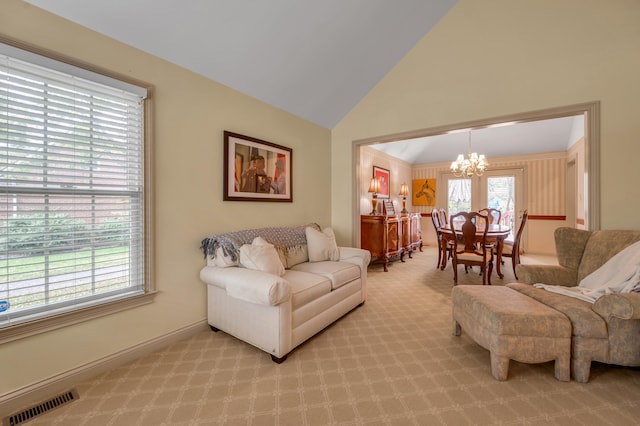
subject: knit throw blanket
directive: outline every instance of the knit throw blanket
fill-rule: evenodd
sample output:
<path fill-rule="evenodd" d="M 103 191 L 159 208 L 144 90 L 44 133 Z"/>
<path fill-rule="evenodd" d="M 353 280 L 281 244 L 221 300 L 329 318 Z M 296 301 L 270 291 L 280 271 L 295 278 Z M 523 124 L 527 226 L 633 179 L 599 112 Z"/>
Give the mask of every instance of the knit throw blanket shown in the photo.
<path fill-rule="evenodd" d="M 214 258 L 218 249 L 221 248 L 225 256 L 229 256 L 233 261 L 237 261 L 239 253 L 240 247 L 245 244 L 251 244 L 254 239 L 259 236 L 275 246 L 275 248 L 285 252 L 291 249 L 297 249 L 307 244 L 306 237 L 305 228 L 311 227 L 319 231 L 322 229 L 315 222 L 301 226 L 287 227 L 274 227 L 243 230 L 213 235 L 202 240 L 201 247 L 205 257 Z"/>
<path fill-rule="evenodd" d="M 603 265 L 584 278 L 577 287 L 569 287 L 549 285 L 541 283 L 534 284 L 535 287 L 587 301 L 593 304 L 600 297 L 606 294 L 617 293 L 621 293 L 640 292 L 640 242 L 636 242 L 622 250 L 610 259 Z"/>

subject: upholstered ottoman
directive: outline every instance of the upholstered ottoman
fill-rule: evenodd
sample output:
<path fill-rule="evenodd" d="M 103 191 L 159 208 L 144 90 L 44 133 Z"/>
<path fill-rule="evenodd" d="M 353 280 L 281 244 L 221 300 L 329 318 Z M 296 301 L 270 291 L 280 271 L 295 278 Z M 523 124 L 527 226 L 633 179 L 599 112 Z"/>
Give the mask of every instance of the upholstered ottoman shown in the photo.
<path fill-rule="evenodd" d="M 510 359 L 526 363 L 539 363 L 555 360 L 555 378 L 561 381 L 570 381 L 571 333 L 571 323 L 565 315 L 515 290 L 502 286 L 459 285 L 452 288 L 452 302 L 454 334 L 459 337 L 462 328 L 477 343 L 490 351 L 492 376 L 497 380 L 507 380 Z"/>

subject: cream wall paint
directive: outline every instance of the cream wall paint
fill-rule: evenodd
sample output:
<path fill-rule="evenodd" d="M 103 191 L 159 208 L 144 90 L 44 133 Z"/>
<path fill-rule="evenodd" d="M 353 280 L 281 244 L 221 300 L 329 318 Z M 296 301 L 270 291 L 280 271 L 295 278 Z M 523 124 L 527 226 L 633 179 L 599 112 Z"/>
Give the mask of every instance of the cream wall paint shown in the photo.
<path fill-rule="evenodd" d="M 354 160 L 353 141 L 482 119 L 596 101 L 601 101 L 601 228 L 640 229 L 640 224 L 632 213 L 640 208 L 640 198 L 629 195 L 629 186 L 620 183 L 638 181 L 640 173 L 632 162 L 640 151 L 637 139 L 640 129 L 638 101 L 640 93 L 637 77 L 640 73 L 640 25 L 640 2 L 617 0 L 606 2 L 595 0 L 542 0 L 534 2 L 506 0 L 461 0 L 407 55 L 332 131 L 332 224 L 343 243 L 357 233 L 353 200 L 355 185 L 343 184 L 354 179 L 352 167 Z"/>
<path fill-rule="evenodd" d="M 47 333 L 4 344 L 0 351 L 0 398 L 30 385 L 44 382 L 55 376 L 198 323 L 204 324 L 206 317 L 205 287 L 199 280 L 199 271 L 204 262 L 199 247 L 202 238 L 215 232 L 270 225 L 295 225 L 314 221 L 323 226 L 330 226 L 330 186 L 317 183 L 328 182 L 327 169 L 330 162 L 330 135 L 329 131 L 166 62 L 59 18 L 18 0 L 3 0 L 0 4 L 0 33 L 155 85 L 155 268 L 154 272 L 158 296 L 152 304 Z M 270 141 L 293 149 L 293 203 L 222 202 L 223 129 Z"/>

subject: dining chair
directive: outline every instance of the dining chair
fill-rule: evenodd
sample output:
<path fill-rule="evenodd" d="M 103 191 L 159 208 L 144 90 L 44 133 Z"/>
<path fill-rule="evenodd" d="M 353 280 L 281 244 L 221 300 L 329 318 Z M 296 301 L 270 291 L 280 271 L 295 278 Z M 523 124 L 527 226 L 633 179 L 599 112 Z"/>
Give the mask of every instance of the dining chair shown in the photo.
<path fill-rule="evenodd" d="M 439 210 L 438 208 L 438 213 L 440 220 L 440 224 L 441 226 L 445 226 L 448 225 L 448 221 L 447 214 L 446 210 L 444 208 L 440 208 Z"/>
<path fill-rule="evenodd" d="M 461 220 L 462 226 L 459 228 L 452 226 L 453 235 L 456 241 L 460 240 L 462 242 L 453 250 L 452 263 L 454 274 L 454 285 L 457 285 L 457 276 L 458 264 L 464 264 L 466 273 L 468 266 L 477 266 L 481 267 L 483 280 L 483 285 L 487 284 L 491 285 L 491 276 L 493 268 L 493 244 L 487 243 L 487 237 L 488 225 L 490 220 L 488 216 L 477 212 L 461 212 L 450 216 L 450 224 Z"/>
<path fill-rule="evenodd" d="M 444 269 L 443 264 L 445 259 L 442 257 L 450 258 L 452 257 L 453 243 L 447 240 L 443 235 L 441 231 L 441 227 L 443 224 L 440 210 L 434 209 L 431 214 L 434 226 L 436 233 L 438 248 L 438 259 L 437 268 Z"/>
<path fill-rule="evenodd" d="M 518 279 L 516 272 L 516 265 L 520 263 L 520 244 L 522 233 L 528 218 L 528 210 L 524 210 L 522 216 L 520 225 L 515 236 L 513 240 L 505 239 L 503 247 L 502 257 L 510 257 L 512 262 L 512 266 L 515 278 Z"/>
<path fill-rule="evenodd" d="M 481 209 L 477 212 L 488 215 L 490 220 L 489 224 L 498 224 L 500 223 L 502 214 L 500 210 L 493 208 L 483 208 L 485 209 Z"/>
<path fill-rule="evenodd" d="M 440 221 L 438 211 L 437 209 L 432 209 L 431 216 L 434 227 L 436 233 L 438 250 L 438 257 L 436 269 L 440 267 L 442 262 L 442 242 L 443 238 L 442 234 L 440 230 Z"/>
<path fill-rule="evenodd" d="M 494 224 L 501 225 L 502 217 L 502 212 L 498 209 L 487 207 L 488 208 L 481 209 L 480 208 L 479 213 L 485 214 L 488 216 L 490 224 Z"/>

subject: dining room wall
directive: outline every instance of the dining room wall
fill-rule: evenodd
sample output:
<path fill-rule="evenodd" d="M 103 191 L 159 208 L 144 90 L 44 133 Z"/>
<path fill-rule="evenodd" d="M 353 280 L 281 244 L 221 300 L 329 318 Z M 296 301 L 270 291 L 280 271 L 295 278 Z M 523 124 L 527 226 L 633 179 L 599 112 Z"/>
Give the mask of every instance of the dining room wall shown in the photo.
<path fill-rule="evenodd" d="M 359 178 L 358 178 L 360 194 L 359 210 L 361 215 L 370 213 L 372 209 L 372 204 L 371 200 L 372 196 L 368 191 L 370 180 L 373 175 L 373 167 L 375 166 L 387 169 L 390 173 L 390 188 L 389 199 L 392 201 L 397 212 L 401 211 L 402 207 L 402 197 L 399 195 L 401 183 L 411 183 L 412 169 L 410 164 L 382 152 L 376 150 L 368 146 L 361 148 L 360 157 Z M 410 211 L 418 211 L 412 207 L 410 197 L 407 197 L 407 201 L 406 208 Z"/>
<path fill-rule="evenodd" d="M 553 238 L 553 230 L 558 227 L 566 225 L 566 152 L 552 152 L 519 156 L 497 157 L 490 159 L 492 170 L 503 168 L 522 168 L 524 172 L 524 184 L 525 200 L 521 207 L 529 210 L 529 215 L 535 217 L 527 222 L 527 236 L 524 240 L 523 249 L 532 253 L 547 254 L 554 254 L 555 250 Z M 440 173 L 449 171 L 450 163 L 432 163 L 412 166 L 413 179 L 432 177 L 438 177 Z M 437 186 L 437 191 L 444 191 L 444 181 L 438 179 Z M 432 207 L 415 207 L 424 213 L 432 211 Z"/>
<path fill-rule="evenodd" d="M 563 151 L 513 156 L 495 157 L 491 159 L 491 169 L 510 168 L 523 168 L 525 177 L 525 200 L 521 207 L 529 210 L 529 215 L 534 217 L 527 223 L 527 236 L 524 240 L 523 249 L 527 252 L 542 254 L 555 254 L 555 245 L 552 232 L 558 227 L 567 225 L 566 216 L 566 174 L 568 157 L 580 157 L 580 152 L 584 152 L 584 138 L 567 150 Z M 445 191 L 443 180 L 439 178 L 441 173 L 449 171 L 450 163 L 432 163 L 412 165 L 367 146 L 362 146 L 360 154 L 360 214 L 368 214 L 371 210 L 371 194 L 367 193 L 373 165 L 390 169 L 391 198 L 398 212 L 402 200 L 398 195 L 400 183 L 405 182 L 411 183 L 413 179 L 436 178 L 437 191 Z M 427 245 L 436 245 L 436 237 L 430 217 L 432 209 L 447 206 L 415 206 L 411 204 L 411 197 L 407 198 L 407 210 L 423 214 L 422 225 L 423 243 Z M 577 198 L 584 199 L 583 194 L 579 193 Z M 584 181 L 579 189 L 584 192 Z"/>
<path fill-rule="evenodd" d="M 402 197 L 399 195 L 401 183 L 407 183 L 411 189 L 412 175 L 412 165 L 368 146 L 361 146 L 359 152 L 359 163 L 357 169 L 358 177 L 357 181 L 359 190 L 359 215 L 368 215 L 372 210 L 372 194 L 368 193 L 369 183 L 373 173 L 373 165 L 390 170 L 390 198 L 394 205 L 396 212 L 402 211 Z M 424 245 L 435 245 L 436 237 L 430 217 L 423 216 L 421 220 L 422 239 Z M 411 194 L 406 199 L 406 207 L 409 212 L 422 212 L 417 206 L 413 206 L 411 200 Z M 354 230 L 357 234 L 357 241 L 359 244 L 360 238 L 360 229 L 359 227 Z"/>

